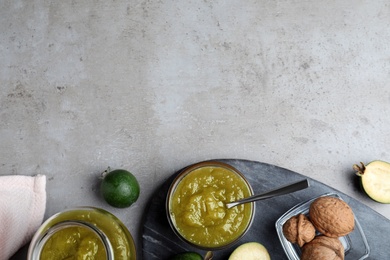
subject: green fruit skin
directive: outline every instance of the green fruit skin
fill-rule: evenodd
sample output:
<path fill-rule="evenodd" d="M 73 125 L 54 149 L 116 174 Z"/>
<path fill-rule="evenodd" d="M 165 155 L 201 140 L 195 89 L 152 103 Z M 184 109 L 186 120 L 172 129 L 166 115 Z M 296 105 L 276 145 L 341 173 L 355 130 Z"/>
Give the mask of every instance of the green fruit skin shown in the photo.
<path fill-rule="evenodd" d="M 103 180 L 101 184 L 101 190 L 103 197 L 109 205 L 119 208 L 125 208 L 130 206 L 138 199 L 140 191 L 139 183 L 138 182 L 134 175 L 125 170 L 119 169 L 111 171 L 105 175 Z"/>
<path fill-rule="evenodd" d="M 195 252 L 185 252 L 187 253 L 182 253 L 174 256 L 169 260 L 203 260 L 203 257 L 199 254 Z"/>
<path fill-rule="evenodd" d="M 369 192 L 367 188 L 366 187 L 367 183 L 365 182 L 368 182 L 365 177 L 365 171 L 366 173 L 367 169 L 373 165 L 377 166 L 378 164 L 382 165 L 382 169 L 387 169 L 387 171 L 390 171 L 390 164 L 386 162 L 377 160 L 373 161 L 368 164 L 364 166 L 366 168 L 361 172 L 357 172 L 356 175 L 358 175 L 360 180 L 359 181 L 360 187 L 367 196 L 374 201 L 379 202 L 377 203 L 389 204 L 390 202 L 390 198 L 389 196 L 385 197 L 379 196 L 376 190 L 369 189 L 371 190 Z"/>

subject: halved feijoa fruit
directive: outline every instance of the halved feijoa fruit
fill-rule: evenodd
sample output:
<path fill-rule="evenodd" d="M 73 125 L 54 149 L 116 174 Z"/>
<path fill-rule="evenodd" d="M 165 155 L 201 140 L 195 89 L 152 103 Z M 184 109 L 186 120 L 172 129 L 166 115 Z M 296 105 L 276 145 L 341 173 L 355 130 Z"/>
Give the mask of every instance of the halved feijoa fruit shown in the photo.
<path fill-rule="evenodd" d="M 231 254 L 228 260 L 239 260 L 243 259 L 248 260 L 271 260 L 270 256 L 267 249 L 261 244 L 257 242 L 247 242 L 237 247 Z"/>
<path fill-rule="evenodd" d="M 360 166 L 356 164 L 352 166 L 355 171 L 356 169 L 356 174 L 361 177 L 361 183 L 364 190 L 367 195 L 374 200 L 381 203 L 390 203 L 390 164 L 386 162 L 382 161 L 374 161 L 366 165 L 364 165 L 361 161 Z"/>

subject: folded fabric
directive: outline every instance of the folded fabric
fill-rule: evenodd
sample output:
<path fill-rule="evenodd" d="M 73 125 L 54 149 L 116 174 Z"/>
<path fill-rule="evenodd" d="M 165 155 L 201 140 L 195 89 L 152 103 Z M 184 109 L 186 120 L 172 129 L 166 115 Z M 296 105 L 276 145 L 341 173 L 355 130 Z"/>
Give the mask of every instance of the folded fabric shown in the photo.
<path fill-rule="evenodd" d="M 46 176 L 42 175 L 32 176 L 23 176 L 18 175 L 14 176 L 0 176 L 0 260 L 7 260 L 24 245 L 31 240 L 31 238 L 42 222 L 44 216 L 46 204 Z"/>

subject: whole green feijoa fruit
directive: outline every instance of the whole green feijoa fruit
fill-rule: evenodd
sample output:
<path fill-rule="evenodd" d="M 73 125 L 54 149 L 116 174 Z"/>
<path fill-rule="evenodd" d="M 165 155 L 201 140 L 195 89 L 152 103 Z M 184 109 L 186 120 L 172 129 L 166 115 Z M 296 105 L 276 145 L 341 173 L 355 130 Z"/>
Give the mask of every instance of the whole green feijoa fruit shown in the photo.
<path fill-rule="evenodd" d="M 174 256 L 169 260 L 203 260 L 203 257 L 199 254 L 195 252 L 184 252 L 186 253 L 181 253 Z"/>
<path fill-rule="evenodd" d="M 138 182 L 136 178 L 133 174 L 126 170 L 118 169 L 111 171 L 108 169 L 102 175 L 103 179 L 101 183 L 100 189 L 103 197 L 105 201 L 109 204 L 114 207 L 121 208 L 125 208 L 130 206 L 137 201 L 140 193 L 140 187 Z"/>

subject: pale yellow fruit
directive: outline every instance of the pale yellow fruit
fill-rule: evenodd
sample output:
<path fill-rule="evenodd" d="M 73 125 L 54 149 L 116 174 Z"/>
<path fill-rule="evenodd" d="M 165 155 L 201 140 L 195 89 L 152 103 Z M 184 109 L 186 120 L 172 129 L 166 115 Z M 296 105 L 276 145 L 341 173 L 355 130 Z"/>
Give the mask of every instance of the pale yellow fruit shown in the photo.
<path fill-rule="evenodd" d="M 271 260 L 270 256 L 267 250 L 262 244 L 255 242 L 249 242 L 241 245 L 235 249 L 232 253 L 229 258 L 229 260 L 244 260 L 242 259 L 249 260 Z"/>
<path fill-rule="evenodd" d="M 365 165 L 361 162 L 360 166 L 356 164 L 352 166 L 355 171 L 356 169 L 356 174 L 361 177 L 361 184 L 363 189 L 369 197 L 378 202 L 383 203 L 390 204 L 390 163 L 382 161 L 377 160 Z"/>

